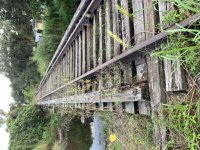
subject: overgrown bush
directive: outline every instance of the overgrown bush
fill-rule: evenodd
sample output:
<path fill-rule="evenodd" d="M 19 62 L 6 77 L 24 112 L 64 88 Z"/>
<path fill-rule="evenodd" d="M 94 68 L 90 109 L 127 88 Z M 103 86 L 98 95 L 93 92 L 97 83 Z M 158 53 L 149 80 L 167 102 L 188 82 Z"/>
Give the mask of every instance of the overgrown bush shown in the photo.
<path fill-rule="evenodd" d="M 13 118 L 11 115 L 8 119 L 7 126 L 8 126 L 8 130 L 10 134 L 10 138 L 9 147 L 10 150 L 33 150 L 36 144 L 42 139 L 43 133 L 49 121 L 49 118 L 47 114 L 42 108 L 32 105 L 28 105 L 26 106 L 20 107 L 20 109 L 16 108 L 18 111 L 16 118 Z"/>

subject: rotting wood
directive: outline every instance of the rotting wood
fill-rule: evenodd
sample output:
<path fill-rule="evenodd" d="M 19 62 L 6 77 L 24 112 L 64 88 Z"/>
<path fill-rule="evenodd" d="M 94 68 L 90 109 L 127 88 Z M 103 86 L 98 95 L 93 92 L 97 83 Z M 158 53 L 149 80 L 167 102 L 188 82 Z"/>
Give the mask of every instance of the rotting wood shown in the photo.
<path fill-rule="evenodd" d="M 157 119 L 164 119 L 163 113 L 161 109 L 161 107 L 162 103 L 166 103 L 166 97 L 164 91 L 163 74 L 163 70 L 161 62 L 157 57 L 147 57 L 148 69 L 148 75 L 149 87 L 151 103 L 152 114 L 152 118 L 153 122 L 156 122 Z M 154 123 L 154 141 L 156 146 L 159 150 L 163 150 L 165 148 L 167 139 L 166 132 L 166 128 L 164 124 L 158 124 Z"/>
<path fill-rule="evenodd" d="M 80 32 L 79 37 L 79 45 L 78 52 L 79 50 L 78 55 L 79 58 L 78 59 L 78 76 L 81 76 L 82 74 L 82 58 L 81 60 L 82 54 L 82 36 Z"/>
<path fill-rule="evenodd" d="M 86 38 L 85 32 L 85 28 L 83 28 L 82 35 L 82 73 L 84 74 L 86 71 L 86 41 L 85 36 Z"/>
<path fill-rule="evenodd" d="M 96 37 L 96 33 L 97 35 L 96 31 L 96 27 L 97 29 L 96 24 L 96 17 L 94 14 L 93 19 L 93 21 L 92 26 L 93 26 L 92 30 L 93 34 L 92 32 L 93 36 L 93 39 L 92 44 L 93 42 L 92 46 L 93 44 L 92 48 L 92 52 L 93 60 L 92 58 L 93 62 L 93 67 L 94 69 L 97 65 L 97 59 L 96 50 L 97 46 L 96 48 L 96 40 L 97 42 Z"/>
<path fill-rule="evenodd" d="M 87 37 L 87 71 L 90 71 L 91 67 L 90 68 L 91 65 L 91 61 L 90 63 L 91 59 L 90 60 L 91 56 L 91 27 L 89 24 L 86 29 L 87 29 L 87 35 L 86 33 Z"/>
<path fill-rule="evenodd" d="M 111 4 L 110 5 L 111 1 L 109 0 L 105 0 L 105 6 L 106 4 L 105 8 L 106 6 L 105 11 L 105 22 L 106 26 L 105 27 L 105 35 L 106 35 L 105 37 L 106 41 L 105 39 L 106 43 L 106 61 L 111 59 L 112 56 L 111 51 L 111 38 L 108 32 L 111 31 L 111 22 L 110 18 L 111 16 L 110 12 Z"/>
<path fill-rule="evenodd" d="M 101 4 L 98 10 L 99 14 L 99 57 L 98 61 L 99 59 L 98 63 L 101 64 L 103 63 L 103 28 L 102 30 L 103 26 L 103 19 L 102 21 L 103 17 L 102 11 L 103 7 L 102 9 L 103 6 Z"/>
<path fill-rule="evenodd" d="M 113 89 L 107 90 L 108 93 L 104 94 L 100 92 L 102 91 L 97 91 L 89 93 L 82 94 L 76 95 L 71 96 L 63 98 L 51 100 L 51 103 L 57 103 L 54 101 L 65 103 L 98 103 L 102 102 L 100 103 L 106 102 L 104 103 L 112 102 L 116 102 L 114 103 L 121 102 L 126 102 L 141 101 L 145 101 L 143 100 L 142 89 L 139 87 L 136 87 L 125 90 L 121 92 L 117 91 L 113 93 L 112 94 Z M 41 101 L 41 103 L 45 103 L 45 101 Z M 105 90 L 104 92 L 106 92 Z"/>
<path fill-rule="evenodd" d="M 144 18 L 143 7 L 143 2 L 142 4 L 141 0 L 132 0 L 133 11 L 134 17 L 134 30 L 135 44 L 141 43 L 141 42 L 145 40 L 145 35 L 144 30 L 145 32 L 145 28 L 144 24 L 145 24 Z"/>
<path fill-rule="evenodd" d="M 155 35 L 155 28 L 156 24 L 155 20 L 157 20 L 153 17 L 155 16 L 155 11 L 153 7 L 154 7 L 153 4 L 154 6 L 153 2 L 155 1 L 151 0 L 143 0 L 144 10 L 144 21 L 145 25 L 144 23 L 145 27 L 144 25 L 145 29 L 145 35 L 146 39 L 147 39 Z"/>
<path fill-rule="evenodd" d="M 122 28 L 122 35 L 123 43 L 124 41 L 125 45 L 123 45 L 123 51 L 125 51 L 129 46 L 130 48 L 130 38 L 131 40 L 130 36 L 130 32 L 129 17 L 131 17 L 127 14 L 121 14 Z M 129 13 L 128 9 L 129 11 L 128 4 L 128 0 L 121 0 L 121 7 Z"/>
<path fill-rule="evenodd" d="M 186 79 L 185 77 L 186 75 L 182 67 L 181 68 L 181 64 L 180 60 L 172 61 L 174 60 L 168 60 L 164 59 L 163 62 L 164 62 L 165 78 L 166 92 L 182 91 L 186 89 L 185 86 Z M 165 2 L 159 2 L 159 8 L 160 24 L 161 30 L 163 30 L 170 26 L 171 24 L 163 22 L 164 16 L 167 11 L 174 10 L 175 8 L 175 7 L 172 2 L 167 2 L 163 1 Z"/>
<path fill-rule="evenodd" d="M 76 37 L 75 44 L 75 78 L 79 77 L 78 76 L 78 40 Z"/>
<path fill-rule="evenodd" d="M 186 79 L 185 78 L 185 72 L 182 68 L 181 66 L 181 62 L 179 60 L 175 61 L 164 60 L 165 80 L 166 90 L 167 92 L 178 91 L 182 91 L 186 89 L 185 86 Z"/>
<path fill-rule="evenodd" d="M 113 25 L 113 34 L 119 37 L 119 13 L 116 7 L 117 7 L 118 4 L 118 0 L 112 0 L 112 11 Z M 120 45 L 115 39 L 114 42 L 114 46 L 113 44 L 114 52 L 114 56 L 116 56 L 120 54 Z"/>

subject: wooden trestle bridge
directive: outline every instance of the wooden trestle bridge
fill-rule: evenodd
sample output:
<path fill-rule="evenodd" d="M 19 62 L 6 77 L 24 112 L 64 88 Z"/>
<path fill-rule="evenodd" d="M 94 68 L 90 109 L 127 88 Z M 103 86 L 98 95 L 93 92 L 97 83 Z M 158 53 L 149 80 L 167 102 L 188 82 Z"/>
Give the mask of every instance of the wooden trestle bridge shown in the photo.
<path fill-rule="evenodd" d="M 176 71 L 172 70 L 172 62 L 168 60 L 160 60 L 156 57 L 150 57 L 150 52 L 155 49 L 159 48 L 160 44 L 166 41 L 167 33 L 162 29 L 169 28 L 179 28 L 175 25 L 167 25 L 162 22 L 164 12 L 174 8 L 172 3 L 166 2 L 160 2 L 156 3 L 152 0 L 82 0 L 69 26 L 65 33 L 63 38 L 52 59 L 45 75 L 39 86 L 36 96 L 36 103 L 39 105 L 59 105 L 72 108 L 85 109 L 93 109 L 106 110 L 123 109 L 125 112 L 146 115 L 150 115 L 155 112 L 160 104 L 167 102 L 165 93 L 170 92 L 185 91 L 185 74 L 178 61 Z M 178 23 L 182 26 L 186 26 L 199 15 L 185 16 L 186 19 Z M 166 141 L 161 128 L 156 137 L 158 141 Z"/>

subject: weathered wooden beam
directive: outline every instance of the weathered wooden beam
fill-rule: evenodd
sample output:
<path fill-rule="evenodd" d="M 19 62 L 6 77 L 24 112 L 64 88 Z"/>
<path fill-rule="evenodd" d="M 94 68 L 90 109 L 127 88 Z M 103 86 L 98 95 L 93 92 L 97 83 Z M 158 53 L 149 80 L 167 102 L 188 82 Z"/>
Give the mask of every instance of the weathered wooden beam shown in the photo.
<path fill-rule="evenodd" d="M 99 14 L 99 57 L 98 61 L 99 59 L 98 63 L 101 65 L 103 62 L 103 19 L 102 21 L 103 17 L 102 11 L 103 7 L 102 9 L 103 6 L 101 4 L 98 10 Z"/>
<path fill-rule="evenodd" d="M 122 35 L 123 43 L 124 41 L 126 46 L 123 46 L 123 51 L 125 51 L 130 45 L 130 38 L 131 40 L 130 33 L 130 29 L 129 20 L 129 16 L 128 16 L 125 14 L 121 14 L 122 28 Z M 127 11 L 129 12 L 128 9 L 129 11 L 128 4 L 128 0 L 121 0 L 121 7 Z"/>
<path fill-rule="evenodd" d="M 78 37 L 75 41 L 75 78 L 79 77 L 78 76 Z"/>
<path fill-rule="evenodd" d="M 186 83 L 185 72 L 181 66 L 181 62 L 178 60 L 172 61 L 168 60 L 164 60 L 164 66 L 165 80 L 166 90 L 167 92 L 180 91 L 186 90 Z"/>
<path fill-rule="evenodd" d="M 105 26 L 106 24 L 105 29 L 105 33 L 106 49 L 106 59 L 107 61 L 110 60 L 112 56 L 111 51 L 111 38 L 108 32 L 111 31 L 111 18 L 110 20 L 111 16 L 110 11 L 111 1 L 109 0 L 105 0 Z"/>
<path fill-rule="evenodd" d="M 165 79 L 166 91 L 169 92 L 178 91 L 182 91 L 186 89 L 185 83 L 186 81 L 185 76 L 186 76 L 185 72 L 181 66 L 181 62 L 178 60 L 175 61 L 163 59 L 165 72 Z M 163 30 L 170 26 L 171 24 L 164 22 L 164 18 L 165 14 L 167 11 L 171 11 L 175 9 L 175 7 L 173 3 L 171 2 L 163 1 L 162 3 L 162 1 L 158 3 L 159 7 L 160 25 L 161 30 Z"/>
<path fill-rule="evenodd" d="M 92 54 L 93 58 L 92 56 L 93 60 L 92 58 L 93 62 L 93 67 L 94 69 L 97 65 L 97 61 L 96 48 L 97 48 L 96 45 L 97 40 L 96 39 L 96 34 L 97 36 L 96 30 L 97 26 L 96 28 L 96 17 L 94 14 L 93 19 L 93 21 L 92 26 L 93 26 L 92 30 L 93 34 L 92 32 L 93 36 L 92 46 L 93 44 L 92 49 L 93 54 L 92 52 Z"/>
<path fill-rule="evenodd" d="M 119 18 L 119 14 L 117 8 L 116 8 L 118 4 L 118 0 L 112 0 L 112 11 L 113 25 L 113 34 L 118 36 L 119 37 L 120 37 L 119 28 L 119 22 L 120 22 Z M 114 46 L 113 44 L 114 52 L 114 56 L 116 56 L 120 54 L 120 46 L 119 41 L 118 43 L 115 39 L 114 42 Z"/>
<path fill-rule="evenodd" d="M 152 114 L 152 118 L 153 122 L 155 122 L 159 119 L 160 120 L 164 119 L 163 112 L 162 113 L 161 105 L 164 103 L 166 103 L 166 98 L 164 90 L 164 85 L 163 80 L 164 82 L 163 75 L 163 70 L 161 62 L 157 57 L 147 57 L 148 70 L 148 74 L 149 88 L 151 102 Z M 157 149 L 162 150 L 165 148 L 167 140 L 166 132 L 166 128 L 164 124 L 160 123 L 161 124 L 154 123 L 154 140 Z"/>
<path fill-rule="evenodd" d="M 67 97 L 50 100 L 51 103 L 99 103 L 101 104 L 106 103 L 110 103 L 115 102 L 113 103 L 124 102 L 142 101 L 144 101 L 143 98 L 142 92 L 140 88 L 141 87 L 134 87 L 136 88 L 131 88 L 131 89 L 120 92 L 114 92 L 107 91 L 110 93 L 102 95 L 101 91 L 99 91 L 83 94 L 75 95 Z M 42 104 L 47 102 L 44 100 L 45 101 L 38 102 L 38 104 Z"/>
<path fill-rule="evenodd" d="M 125 112 L 129 113 L 133 113 L 134 114 L 135 113 L 134 106 L 134 102 L 125 102 Z"/>
<path fill-rule="evenodd" d="M 78 58 L 79 56 L 78 61 L 78 76 L 81 76 L 82 72 L 82 58 L 81 60 L 82 54 L 82 39 L 81 35 L 82 37 L 81 32 L 78 37 L 79 37 L 79 41 L 78 45 L 79 43 L 78 49 L 79 53 L 78 51 Z"/>
<path fill-rule="evenodd" d="M 86 71 L 86 35 L 85 28 L 83 28 L 82 35 L 82 73 L 84 74 Z"/>
<path fill-rule="evenodd" d="M 145 23 L 143 9 L 143 2 L 142 4 L 141 0 L 132 0 L 133 11 L 134 17 L 134 30 L 135 44 L 141 43 L 141 42 L 145 40 L 145 25 L 144 25 Z"/>
<path fill-rule="evenodd" d="M 87 33 L 86 31 L 87 39 L 87 71 L 90 71 L 91 67 L 91 26 L 89 25 L 86 27 L 87 31 L 86 29 Z"/>

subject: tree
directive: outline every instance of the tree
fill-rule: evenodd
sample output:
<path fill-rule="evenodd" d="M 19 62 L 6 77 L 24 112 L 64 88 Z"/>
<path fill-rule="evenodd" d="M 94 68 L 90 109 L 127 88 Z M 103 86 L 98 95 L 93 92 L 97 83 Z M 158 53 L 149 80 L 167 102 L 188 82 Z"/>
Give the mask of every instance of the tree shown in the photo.
<path fill-rule="evenodd" d="M 1 108 L 0 111 L 0 128 L 5 122 L 6 114 Z"/>

